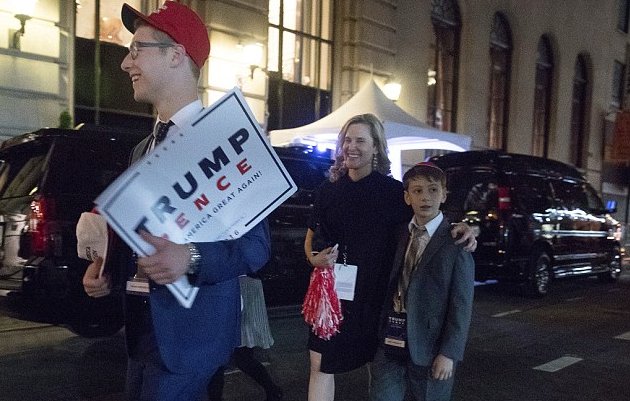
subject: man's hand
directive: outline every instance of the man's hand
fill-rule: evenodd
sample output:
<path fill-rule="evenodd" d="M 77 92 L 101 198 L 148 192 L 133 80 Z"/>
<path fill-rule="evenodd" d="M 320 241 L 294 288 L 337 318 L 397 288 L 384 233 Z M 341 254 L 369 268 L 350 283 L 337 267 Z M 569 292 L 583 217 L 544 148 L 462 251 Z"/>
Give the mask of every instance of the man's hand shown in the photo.
<path fill-rule="evenodd" d="M 451 232 L 452 237 L 456 238 L 461 235 L 461 237 L 454 243 L 459 244 L 465 244 L 463 249 L 468 252 L 473 252 L 477 247 L 477 241 L 476 241 L 473 229 L 466 223 L 461 222 L 453 225 Z"/>
<path fill-rule="evenodd" d="M 147 275 L 154 282 L 162 285 L 172 283 L 187 272 L 190 255 L 187 245 L 183 244 L 177 244 L 165 239 L 151 235 L 145 232 L 141 232 L 140 235 L 144 241 L 152 245 L 155 249 L 155 253 L 151 256 L 138 258 L 137 264 L 139 269 Z"/>
<path fill-rule="evenodd" d="M 453 360 L 439 353 L 434 360 L 431 369 L 431 375 L 433 379 L 438 380 L 446 380 L 452 377 L 453 371 Z"/>
<path fill-rule="evenodd" d="M 111 291 L 109 277 L 104 275 L 100 277 L 99 276 L 103 259 L 99 256 L 94 262 L 89 265 L 84 275 L 82 280 L 85 292 L 92 297 L 102 297 L 108 295 Z"/>

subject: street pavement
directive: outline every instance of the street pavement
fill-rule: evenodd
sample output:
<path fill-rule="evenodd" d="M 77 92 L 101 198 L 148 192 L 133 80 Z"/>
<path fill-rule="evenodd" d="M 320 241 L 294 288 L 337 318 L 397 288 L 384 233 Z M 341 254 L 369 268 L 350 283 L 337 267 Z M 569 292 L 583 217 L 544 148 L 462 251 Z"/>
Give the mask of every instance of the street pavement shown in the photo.
<path fill-rule="evenodd" d="M 458 368 L 453 401 L 630 401 L 630 275 L 626 270 L 618 283 L 603 284 L 594 279 L 569 280 L 557 284 L 554 291 L 542 300 L 522 297 L 514 286 L 477 286 L 473 318 L 465 360 Z M 109 338 L 89 339 L 78 337 L 62 327 L 28 322 L 5 316 L 0 312 L 0 401 L 124 401 L 123 393 L 126 361 L 122 332 Z M 284 389 L 285 401 L 307 400 L 309 362 L 306 346 L 308 330 L 296 308 L 270 309 L 270 323 L 276 343 L 270 350 L 256 350 L 257 357 L 266 364 L 273 378 Z M 224 401 L 251 401 L 264 400 L 264 393 L 250 378 L 238 370 L 230 369 L 227 374 L 224 395 Z M 336 377 L 336 401 L 367 400 L 368 374 L 366 367 Z M 561 365 L 559 370 L 548 369 L 550 363 L 557 365 L 567 361 L 576 363 Z"/>
<path fill-rule="evenodd" d="M 618 284 L 601 285 L 596 279 L 567 281 L 560 284 L 561 289 L 543 300 L 532 300 L 513 293 L 515 287 L 495 288 L 477 287 L 477 299 L 466 356 L 457 373 L 453 401 L 508 401 L 512 400 L 557 401 L 630 401 L 630 341 L 614 340 L 614 335 L 630 332 L 630 274 L 625 272 Z M 297 308 L 273 309 L 269 318 L 276 344 L 269 350 L 257 350 L 258 359 L 263 361 L 277 383 L 284 389 L 286 401 L 307 400 L 309 362 L 306 347 L 308 328 L 302 321 Z M 355 371 L 336 376 L 336 401 L 368 400 L 368 369 L 364 367 Z M 239 371 L 233 369 L 228 371 L 224 393 L 224 401 L 264 400 L 264 392 L 254 381 Z M 549 362 L 565 358 L 580 360 L 575 364 L 554 372 L 534 369 Z"/>
<path fill-rule="evenodd" d="M 597 401 L 630 400 L 630 304 L 630 271 L 626 269 L 617 284 L 600 284 L 595 278 L 564 281 L 556 284 L 559 288 L 543 300 L 533 300 L 514 293 L 516 289 L 512 286 L 494 288 L 477 286 L 473 318 L 465 359 L 457 370 L 453 401 L 521 401 Z M 289 311 L 285 315 L 273 310 L 270 322 L 276 343 L 270 350 L 260 352 L 260 359 L 269 362 L 269 370 L 276 381 L 285 389 L 286 401 L 306 400 L 308 383 L 308 352 L 305 347 L 309 331 L 298 315 Z M 364 367 L 355 371 L 336 376 L 336 401 L 368 400 L 368 369 Z M 264 400 L 263 391 L 241 372 L 236 371 L 227 376 L 224 397 L 226 401 Z M 561 363 L 572 358 L 579 360 L 576 364 L 554 372 L 544 371 L 546 362 Z M 626 332 L 627 339 L 621 340 L 613 337 Z"/>

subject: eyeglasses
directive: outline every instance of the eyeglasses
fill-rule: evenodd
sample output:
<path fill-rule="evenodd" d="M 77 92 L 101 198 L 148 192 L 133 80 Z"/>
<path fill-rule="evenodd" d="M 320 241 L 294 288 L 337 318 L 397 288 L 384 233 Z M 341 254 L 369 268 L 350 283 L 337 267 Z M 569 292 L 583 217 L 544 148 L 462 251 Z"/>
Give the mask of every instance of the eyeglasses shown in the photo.
<path fill-rule="evenodd" d="M 137 57 L 139 48 L 146 47 L 169 48 L 177 45 L 173 43 L 157 42 L 149 42 L 133 41 L 129 46 L 129 53 L 134 61 Z"/>

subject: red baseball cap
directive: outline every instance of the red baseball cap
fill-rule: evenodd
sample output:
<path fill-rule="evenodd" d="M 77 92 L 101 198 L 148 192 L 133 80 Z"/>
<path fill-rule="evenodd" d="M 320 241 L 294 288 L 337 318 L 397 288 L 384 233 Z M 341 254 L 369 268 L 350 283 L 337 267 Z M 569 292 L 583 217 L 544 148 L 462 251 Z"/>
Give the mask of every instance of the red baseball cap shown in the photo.
<path fill-rule="evenodd" d="M 202 68 L 209 55 L 210 46 L 207 29 L 204 23 L 195 12 L 186 6 L 174 1 L 166 1 L 161 7 L 147 16 L 125 3 L 122 8 L 121 13 L 121 17 L 124 25 L 130 32 L 135 33 L 134 23 L 136 19 L 140 18 L 153 27 L 167 34 L 177 43 L 183 46 L 189 56 L 198 67 Z"/>

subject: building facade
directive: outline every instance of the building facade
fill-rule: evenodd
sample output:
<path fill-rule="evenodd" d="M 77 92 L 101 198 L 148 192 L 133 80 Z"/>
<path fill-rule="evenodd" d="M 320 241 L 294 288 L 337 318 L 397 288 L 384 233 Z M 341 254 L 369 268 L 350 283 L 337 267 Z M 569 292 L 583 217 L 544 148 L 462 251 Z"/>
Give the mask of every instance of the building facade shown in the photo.
<path fill-rule="evenodd" d="M 507 0 L 183 0 L 203 17 L 209 29 L 212 50 L 198 87 L 204 103 L 209 104 L 236 85 L 242 89 L 258 121 L 267 129 L 289 128 L 309 123 L 338 108 L 372 78 L 381 86 L 396 80 L 402 88 L 397 104 L 413 116 L 443 130 L 472 136 L 474 149 L 497 148 L 512 152 L 538 155 L 571 163 L 582 169 L 606 200 L 617 201 L 617 219 L 628 222 L 629 157 L 611 155 L 615 145 L 614 129 L 617 113 L 627 105 L 628 0 L 532 0 L 527 2 Z M 0 134 L 4 138 L 44 126 L 58 126 L 61 113 L 68 111 L 76 123 L 128 125 L 138 128 L 150 127 L 152 109 L 130 101 L 130 84 L 118 67 L 131 37 L 120 22 L 121 0 L 0 0 L 0 25 L 9 28 L 0 31 Z M 147 13 L 159 6 L 159 0 L 136 0 L 127 2 Z M 402 162 L 410 164 L 428 153 L 408 152 Z"/>
<path fill-rule="evenodd" d="M 69 1 L 36 1 L 32 0 L 18 1 L 0 0 L 0 140 L 44 126 L 57 126 L 61 111 L 72 112 L 74 79 L 73 4 Z"/>

